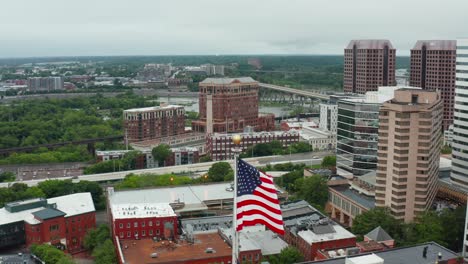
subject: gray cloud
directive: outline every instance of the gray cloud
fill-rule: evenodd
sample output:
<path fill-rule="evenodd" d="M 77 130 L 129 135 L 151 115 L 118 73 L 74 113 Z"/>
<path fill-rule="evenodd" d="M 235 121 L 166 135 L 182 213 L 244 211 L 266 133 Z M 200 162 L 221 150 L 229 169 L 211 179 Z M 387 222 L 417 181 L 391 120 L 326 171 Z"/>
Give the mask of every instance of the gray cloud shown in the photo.
<path fill-rule="evenodd" d="M 49 0 L 17 0 L 2 2 L 0 20 L 0 57 L 80 55 L 153 55 L 188 54 L 342 54 L 343 47 L 353 38 L 390 38 L 400 55 L 405 55 L 417 39 L 454 39 L 468 36 L 464 25 L 468 25 L 468 1 L 464 0 L 326 0 L 178 0 L 165 1 L 161 0 L 83 0 L 79 1 Z"/>

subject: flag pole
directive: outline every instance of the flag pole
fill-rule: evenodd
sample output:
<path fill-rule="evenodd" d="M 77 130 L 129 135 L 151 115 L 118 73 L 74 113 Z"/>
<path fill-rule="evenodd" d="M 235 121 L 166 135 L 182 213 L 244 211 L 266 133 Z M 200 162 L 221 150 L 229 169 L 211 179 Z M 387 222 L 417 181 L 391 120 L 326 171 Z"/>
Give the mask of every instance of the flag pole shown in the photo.
<path fill-rule="evenodd" d="M 234 153 L 234 183 L 233 190 L 234 194 L 233 203 L 233 223 L 232 225 L 234 237 L 232 239 L 232 264 L 238 264 L 239 248 L 239 235 L 237 231 L 237 184 L 238 170 L 237 166 L 239 157 L 239 154 L 241 151 L 239 147 L 241 140 L 240 135 L 234 135 L 232 139 L 234 146 L 231 151 Z"/>

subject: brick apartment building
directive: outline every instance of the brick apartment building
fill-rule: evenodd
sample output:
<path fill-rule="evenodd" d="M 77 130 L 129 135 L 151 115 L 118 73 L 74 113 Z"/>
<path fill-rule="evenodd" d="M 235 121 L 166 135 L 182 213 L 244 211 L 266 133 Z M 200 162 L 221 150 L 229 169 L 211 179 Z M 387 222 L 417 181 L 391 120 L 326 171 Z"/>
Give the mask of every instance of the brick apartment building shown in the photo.
<path fill-rule="evenodd" d="M 274 129 L 274 115 L 263 115 L 259 116 L 258 105 L 258 98 L 259 84 L 250 77 L 242 77 L 238 78 L 208 78 L 199 83 L 199 120 L 192 122 L 192 130 L 197 132 L 216 133 L 229 131 L 230 132 L 238 132 L 243 130 L 247 126 L 251 126 L 257 131 L 268 131 Z"/>
<path fill-rule="evenodd" d="M 95 228 L 96 222 L 94 205 L 90 193 L 77 193 L 48 199 L 40 198 L 14 202 L 6 204 L 5 207 L 0 209 L 0 248 L 20 245 L 24 245 L 28 247 L 33 244 L 38 244 L 49 243 L 70 253 L 77 253 L 85 250 L 83 243 L 86 232 L 90 229 Z"/>
<path fill-rule="evenodd" d="M 396 52 L 389 40 L 351 40 L 344 51 L 344 73 L 343 80 L 344 92 L 364 94 L 368 91 L 377 91 L 379 86 L 392 86 L 396 85 L 395 74 L 395 68 Z"/>
<path fill-rule="evenodd" d="M 410 86 L 419 87 L 429 90 L 440 90 L 444 107 L 443 126 L 445 131 L 453 123 L 455 92 L 456 64 L 456 40 L 421 40 L 416 42 L 415 46 L 411 50 L 410 82 Z"/>
<path fill-rule="evenodd" d="M 379 120 L 378 163 L 376 178 L 376 187 L 375 192 L 376 206 L 389 207 L 395 217 L 409 223 L 418 215 L 430 208 L 438 190 L 439 160 L 442 138 L 442 127 L 443 105 L 439 92 L 408 88 L 396 90 L 394 99 L 383 104 L 380 109 Z"/>
<path fill-rule="evenodd" d="M 123 116 L 124 122 L 124 130 L 127 134 L 128 142 L 133 142 L 156 139 L 163 137 L 185 134 L 185 110 L 183 106 L 169 105 L 162 104 L 160 107 L 153 107 L 139 108 L 124 110 Z"/>
<path fill-rule="evenodd" d="M 248 147 L 261 143 L 269 143 L 273 141 L 277 141 L 281 142 L 284 147 L 286 147 L 292 144 L 299 142 L 300 138 L 300 133 L 296 130 L 292 130 L 288 131 L 281 131 L 263 132 L 243 133 L 239 134 L 241 137 L 241 142 L 239 146 L 244 152 Z M 234 154 L 232 151 L 234 145 L 232 141 L 233 134 L 222 134 L 214 133 L 216 134 L 207 135 L 206 144 L 206 149 L 207 153 L 213 161 L 222 160 L 232 159 Z"/>
<path fill-rule="evenodd" d="M 304 257 L 304 261 L 310 261 L 322 259 L 320 251 L 341 250 L 344 252 L 348 249 L 356 246 L 356 236 L 341 226 L 330 220 L 324 215 L 304 201 L 300 201 L 282 205 L 282 211 L 285 228 L 284 240 L 290 245 L 297 247 Z"/>
<path fill-rule="evenodd" d="M 141 201 L 141 203 L 128 203 L 126 195 L 131 195 L 131 192 L 120 191 L 115 193 L 113 188 L 108 188 L 108 211 L 113 237 L 117 237 L 121 240 L 152 238 L 154 237 L 162 239 L 175 239 L 178 234 L 178 223 L 176 214 L 169 203 L 162 203 L 150 201 Z"/>

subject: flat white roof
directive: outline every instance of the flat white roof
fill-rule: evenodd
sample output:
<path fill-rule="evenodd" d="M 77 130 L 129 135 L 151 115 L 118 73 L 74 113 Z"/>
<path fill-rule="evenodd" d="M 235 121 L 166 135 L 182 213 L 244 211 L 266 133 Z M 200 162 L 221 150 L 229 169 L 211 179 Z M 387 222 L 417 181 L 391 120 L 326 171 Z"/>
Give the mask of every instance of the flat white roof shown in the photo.
<path fill-rule="evenodd" d="M 176 108 L 183 108 L 183 106 L 177 105 L 169 105 L 165 106 L 158 106 L 150 107 L 140 108 L 136 108 L 124 110 L 124 112 L 146 112 L 151 111 L 164 110 Z"/>
<path fill-rule="evenodd" d="M 265 226 L 261 225 L 253 226 L 245 227 L 239 234 L 239 238 L 241 247 L 241 251 L 247 251 L 260 249 L 263 255 L 275 255 L 280 253 L 282 249 L 288 247 L 287 243 L 277 235 L 270 230 L 265 230 Z M 220 228 L 221 231 L 226 237 L 233 236 L 232 229 Z"/>
<path fill-rule="evenodd" d="M 350 257 L 346 259 L 345 264 L 384 264 L 384 259 L 372 253 L 373 254 L 363 256 L 355 257 Z"/>
<path fill-rule="evenodd" d="M 336 240 L 351 238 L 355 237 L 356 236 L 341 226 L 337 224 L 331 226 L 334 228 L 335 232 L 328 233 L 322 234 L 318 234 L 309 229 L 303 231 L 299 231 L 298 234 L 301 237 L 308 243 L 311 244 L 315 242 L 331 241 Z"/>
<path fill-rule="evenodd" d="M 113 219 L 134 218 L 161 217 L 177 216 L 171 206 L 167 203 L 142 203 L 138 204 L 130 203 L 127 204 L 115 204 L 111 206 L 112 213 Z"/>
<path fill-rule="evenodd" d="M 65 217 L 68 217 L 96 211 L 93 203 L 91 193 L 76 193 L 72 194 L 63 196 L 47 199 L 47 204 L 56 204 L 56 209 L 61 211 L 65 213 Z M 46 207 L 38 207 L 31 209 L 12 213 L 3 208 L 0 209 L 0 225 L 21 221 L 25 221 L 31 224 L 37 224 L 41 222 L 37 221 L 32 214 L 33 213 L 44 209 Z"/>
<path fill-rule="evenodd" d="M 189 186 L 185 186 L 161 188 L 138 190 L 130 190 L 114 191 L 109 197 L 111 206 L 125 204 L 139 204 L 146 203 L 150 204 L 155 203 L 185 203 L 184 208 L 174 210 L 178 212 L 207 209 L 204 201 L 227 199 L 233 199 L 233 191 L 227 191 L 226 188 L 230 187 L 230 183 L 220 183 L 214 184 Z"/>

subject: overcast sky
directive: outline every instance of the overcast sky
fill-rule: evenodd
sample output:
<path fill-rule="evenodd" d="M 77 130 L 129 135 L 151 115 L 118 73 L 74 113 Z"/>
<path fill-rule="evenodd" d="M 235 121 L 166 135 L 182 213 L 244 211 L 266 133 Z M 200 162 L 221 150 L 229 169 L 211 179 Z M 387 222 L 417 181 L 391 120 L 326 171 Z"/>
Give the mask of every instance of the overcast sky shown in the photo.
<path fill-rule="evenodd" d="M 468 0 L 270 0 L 72 0 L 2 0 L 0 4 L 0 57 L 99 55 L 152 55 L 225 54 L 341 54 L 349 39 L 370 38 L 389 38 L 397 49 L 397 55 L 406 55 L 417 39 L 452 39 L 468 37 Z"/>

